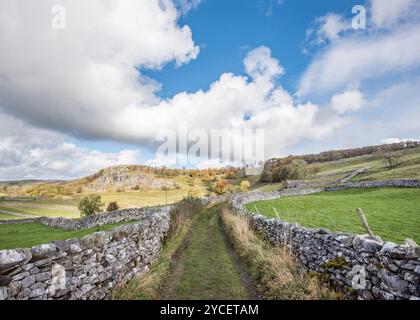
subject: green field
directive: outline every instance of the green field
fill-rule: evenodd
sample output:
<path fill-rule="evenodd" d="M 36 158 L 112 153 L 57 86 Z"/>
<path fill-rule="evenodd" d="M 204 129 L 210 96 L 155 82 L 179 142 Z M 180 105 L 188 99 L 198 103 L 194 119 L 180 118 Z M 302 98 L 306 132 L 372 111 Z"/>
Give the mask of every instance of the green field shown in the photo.
<path fill-rule="evenodd" d="M 93 228 L 76 231 L 67 231 L 57 228 L 53 228 L 37 223 L 16 224 L 10 225 L 0 225 L 0 250 L 18 248 L 29 248 L 36 245 L 47 243 L 57 240 L 64 240 L 72 238 L 80 238 L 86 235 L 99 231 L 104 231 L 109 230 L 121 225 L 129 223 L 130 222 L 123 222 L 121 223 L 109 224 Z"/>
<path fill-rule="evenodd" d="M 407 238 L 411 238 L 420 244 L 420 189 L 390 188 L 372 188 L 370 189 L 355 189 L 333 192 L 325 192 L 304 196 L 290 197 L 267 201 L 256 202 L 255 205 L 259 213 L 271 217 L 276 217 L 275 208 L 281 219 L 291 222 L 296 222 L 303 226 L 314 228 L 322 227 L 334 231 L 341 231 L 362 234 L 367 232 L 362 227 L 356 208 L 363 208 L 369 224 L 374 233 L 380 236 L 385 240 L 401 243 Z M 245 205 L 249 210 L 255 212 L 254 203 Z"/>

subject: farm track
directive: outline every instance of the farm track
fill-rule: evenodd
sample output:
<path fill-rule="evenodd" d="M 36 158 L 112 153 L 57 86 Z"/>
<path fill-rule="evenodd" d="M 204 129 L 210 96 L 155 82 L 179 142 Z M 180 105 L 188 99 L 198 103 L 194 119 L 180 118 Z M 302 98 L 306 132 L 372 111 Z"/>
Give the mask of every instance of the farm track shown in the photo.
<path fill-rule="evenodd" d="M 203 212 L 172 259 L 171 267 L 166 282 L 171 284 L 167 294 L 163 299 L 173 300 L 178 299 L 186 300 L 207 299 L 231 299 L 235 300 L 252 299 L 258 299 L 259 297 L 255 283 L 236 254 L 225 232 L 220 214 L 220 207 L 216 206 Z"/>

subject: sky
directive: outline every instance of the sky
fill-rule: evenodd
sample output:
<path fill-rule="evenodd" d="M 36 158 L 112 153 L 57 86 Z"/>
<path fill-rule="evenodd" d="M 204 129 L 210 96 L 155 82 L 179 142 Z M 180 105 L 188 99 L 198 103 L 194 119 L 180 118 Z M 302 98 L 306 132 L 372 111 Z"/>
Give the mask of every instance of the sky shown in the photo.
<path fill-rule="evenodd" d="M 253 146 L 237 133 L 246 130 L 264 130 L 264 159 L 292 154 L 301 154 L 420 138 L 420 3 L 415 0 L 341 0 L 120 0 L 61 0 L 59 8 L 53 0 L 0 0 L 0 180 L 37 179 L 72 179 L 90 174 L 104 167 L 121 164 L 136 164 L 196 167 L 200 168 L 231 164 L 227 159 L 218 159 L 219 150 L 211 144 L 208 153 L 186 157 L 194 139 L 216 130 L 231 130 L 235 143 L 248 150 Z M 178 159 L 190 159 L 186 164 L 161 156 L 162 132 L 172 132 L 178 140 L 175 150 Z M 187 125 L 192 138 L 185 149 L 179 148 L 182 124 Z"/>

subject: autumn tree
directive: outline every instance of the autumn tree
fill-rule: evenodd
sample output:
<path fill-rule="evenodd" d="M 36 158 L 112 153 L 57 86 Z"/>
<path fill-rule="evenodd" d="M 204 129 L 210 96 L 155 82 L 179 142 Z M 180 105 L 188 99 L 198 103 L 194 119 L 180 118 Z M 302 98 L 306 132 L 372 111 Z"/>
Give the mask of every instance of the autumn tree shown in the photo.
<path fill-rule="evenodd" d="M 97 214 L 103 211 L 104 204 L 101 197 L 101 196 L 93 194 L 83 198 L 79 203 L 78 208 L 80 210 L 81 216 L 89 216 Z"/>
<path fill-rule="evenodd" d="M 246 192 L 248 191 L 250 186 L 250 182 L 245 180 L 246 181 L 242 181 L 240 184 L 240 189 L 242 192 Z"/>
<path fill-rule="evenodd" d="M 214 191 L 216 195 L 222 195 L 226 193 L 227 191 L 228 185 L 225 181 L 221 180 L 220 180 L 216 182 L 214 186 Z"/>

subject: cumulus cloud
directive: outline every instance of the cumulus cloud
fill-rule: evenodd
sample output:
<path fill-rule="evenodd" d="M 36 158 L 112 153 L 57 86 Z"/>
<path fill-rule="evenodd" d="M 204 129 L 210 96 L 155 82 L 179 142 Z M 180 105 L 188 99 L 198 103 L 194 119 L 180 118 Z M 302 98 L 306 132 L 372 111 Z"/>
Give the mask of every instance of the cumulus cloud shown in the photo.
<path fill-rule="evenodd" d="M 185 121 L 193 128 L 203 129 L 208 132 L 213 129 L 263 129 L 265 133 L 266 151 L 268 156 L 274 156 L 287 146 L 306 138 L 311 139 L 316 139 L 332 133 L 335 129 L 341 125 L 340 119 L 332 118 L 326 124 L 319 106 L 309 103 L 301 103 L 294 101 L 290 94 L 277 84 L 276 79 L 282 74 L 283 69 L 277 60 L 272 57 L 269 49 L 265 47 L 259 47 L 249 52 L 243 61 L 248 77 L 234 75 L 230 73 L 222 74 L 218 81 L 211 84 L 209 90 L 192 93 L 179 93 L 171 99 L 163 101 L 155 107 L 156 116 L 151 109 L 148 114 L 138 110 L 131 110 L 122 115 L 126 124 L 131 127 L 135 127 L 136 119 L 142 115 L 144 119 L 150 119 L 145 123 L 154 123 L 153 116 L 160 117 L 160 127 L 176 130 L 179 122 Z"/>
<path fill-rule="evenodd" d="M 331 104 L 332 108 L 338 112 L 339 114 L 343 114 L 349 112 L 353 112 L 357 111 L 364 105 L 364 101 L 363 94 L 358 90 L 350 90 L 352 91 L 347 91 L 340 94 L 334 95 L 331 99 Z"/>
<path fill-rule="evenodd" d="M 64 1 L 63 5 L 67 8 L 67 30 L 53 31 L 49 24 L 52 1 L 46 0 L 39 4 L 26 0 L 21 1 L 5 0 L 0 15 L 0 35 L 3 47 L 10 49 L 0 51 L 0 85 L 1 105 L 5 111 L 31 124 L 80 138 L 111 140 L 135 143 L 146 146 L 153 142 L 160 129 L 178 130 L 178 122 L 184 121 L 194 128 L 200 128 L 208 131 L 212 129 L 229 129 L 262 128 L 267 132 L 268 154 L 273 155 L 283 148 L 304 138 L 317 138 L 332 132 L 339 125 L 333 121 L 329 126 L 320 125 L 319 107 L 310 103 L 295 103 L 289 94 L 275 82 L 284 72 L 283 67 L 272 57 L 269 47 L 259 47 L 249 52 L 243 61 L 247 77 L 225 73 L 206 90 L 192 93 L 181 92 L 169 99 L 161 99 L 155 94 L 160 85 L 140 74 L 143 68 L 159 68 L 172 61 L 182 64 L 196 58 L 199 50 L 193 41 L 190 27 L 178 25 L 178 13 L 172 1 L 164 0 L 89 1 L 73 0 Z M 244 114 L 250 114 L 250 119 L 244 120 Z M 13 17 L 15 23 L 11 23 L 9 17 Z"/>
<path fill-rule="evenodd" d="M 159 69 L 173 60 L 179 66 L 197 57 L 199 49 L 193 42 L 190 27 L 178 25 L 178 13 L 171 0 L 135 0 L 115 1 L 93 0 L 88 2 L 80 0 L 65 0 L 60 2 L 66 9 L 67 30 L 55 30 L 51 28 L 51 9 L 57 3 L 51 0 L 47 0 L 36 3 L 30 0 L 15 1 L 5 0 L 1 3 L 0 18 L 0 37 L 2 45 L 0 52 L 0 85 L 1 107 L 7 112 L 21 118 L 34 125 L 45 127 L 84 138 L 117 138 L 128 137 L 127 130 L 116 125 L 113 118 L 122 110 L 129 108 L 147 108 L 158 101 L 154 93 L 159 89 L 159 85 L 140 74 L 137 69 L 150 68 Z"/>
<path fill-rule="evenodd" d="M 305 95 L 318 91 L 325 92 L 347 86 L 368 79 L 377 78 L 397 72 L 406 71 L 420 66 L 420 27 L 420 23 L 406 28 L 401 28 L 389 34 L 376 34 L 361 38 L 352 38 L 345 39 L 333 45 L 322 54 L 314 60 L 305 72 L 300 82 L 300 86 L 299 95 Z"/>
<path fill-rule="evenodd" d="M 1 149 L 5 164 L 16 164 L 11 170 L 1 169 L 3 178 L 13 175 L 27 178 L 30 174 L 42 177 L 78 176 L 112 164 L 139 162 L 139 150 L 128 150 L 115 153 L 109 153 L 85 149 L 66 142 L 65 135 L 86 139 L 96 139 L 135 143 L 141 146 L 150 146 L 160 129 L 178 130 L 179 122 L 187 122 L 191 128 L 199 128 L 208 132 L 213 129 L 264 129 L 266 157 L 277 156 L 287 147 L 305 139 L 317 140 L 329 136 L 347 120 L 332 108 L 324 108 L 309 102 L 296 101 L 277 81 L 284 71 L 278 60 L 273 57 L 269 48 L 262 46 L 251 50 L 244 59 L 245 76 L 223 73 L 208 89 L 190 93 L 182 92 L 164 100 L 155 95 L 161 85 L 141 74 L 145 68 L 159 69 L 171 61 L 180 66 L 198 57 L 199 49 L 194 43 L 190 27 L 178 25 L 179 11 L 171 0 L 95 0 L 89 1 L 65 0 L 61 2 L 67 10 L 67 30 L 53 30 L 50 25 L 53 0 L 46 0 L 39 3 L 29 0 L 5 0 L 1 2 L 0 19 L 0 37 L 3 49 L 0 53 L 0 106 L 4 113 L 23 120 L 28 128 L 47 132 L 43 140 L 40 131 L 33 132 L 26 141 L 21 135 L 3 134 Z M 53 139 L 47 135 L 52 132 L 58 136 Z M 156 159 L 151 165 L 160 164 Z"/>
<path fill-rule="evenodd" d="M 370 0 L 372 18 L 373 22 L 376 27 L 390 27 L 403 20 L 419 14 L 418 10 L 420 6 L 417 0 L 400 0 L 396 1 L 392 0 Z"/>
<path fill-rule="evenodd" d="M 350 29 L 351 25 L 349 21 L 345 20 L 341 15 L 334 13 L 329 13 L 324 16 L 317 18 L 314 24 L 314 27 L 308 30 L 307 35 L 307 39 L 315 38 L 309 42 L 318 45 L 323 44 L 328 42 L 337 40 L 340 38 L 340 34 Z"/>
<path fill-rule="evenodd" d="M 300 81 L 298 95 L 302 96 L 321 93 L 325 94 L 337 90 L 341 90 L 349 85 L 359 84 L 370 79 L 375 79 L 412 70 L 420 66 L 420 11 L 420 4 L 410 0 L 398 1 L 371 0 L 369 10 L 371 14 L 370 26 L 366 32 L 350 31 L 339 37 L 341 31 L 350 30 L 350 21 L 346 21 L 343 17 L 337 14 L 330 14 L 317 19 L 324 22 L 319 25 L 316 31 L 318 42 L 323 42 L 327 39 L 334 40 L 321 53 L 316 56 L 304 73 Z M 391 29 L 387 28 L 392 25 Z"/>
<path fill-rule="evenodd" d="M 116 152 L 104 152 L 76 146 L 75 144 L 67 142 L 69 138 L 48 130 L 40 129 L 31 127 L 16 119 L 6 116 L 0 114 L 0 181 L 5 180 L 28 179 L 69 179 L 88 175 L 102 168 L 115 165 L 126 164 L 136 164 L 141 162 L 141 154 L 139 149 L 127 149 Z"/>
<path fill-rule="evenodd" d="M 263 77 L 269 80 L 279 76 L 284 73 L 283 67 L 279 65 L 278 61 L 271 56 L 271 50 L 264 46 L 251 50 L 246 56 L 244 62 L 245 70 L 248 75 L 255 79 L 258 78 Z"/>

